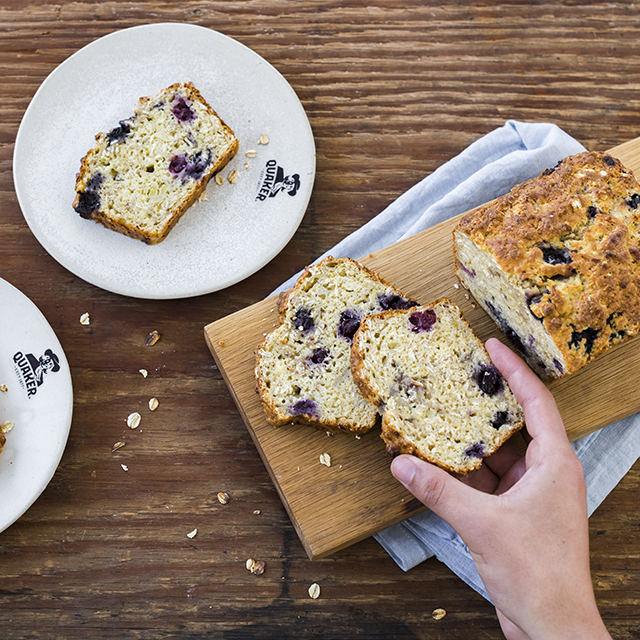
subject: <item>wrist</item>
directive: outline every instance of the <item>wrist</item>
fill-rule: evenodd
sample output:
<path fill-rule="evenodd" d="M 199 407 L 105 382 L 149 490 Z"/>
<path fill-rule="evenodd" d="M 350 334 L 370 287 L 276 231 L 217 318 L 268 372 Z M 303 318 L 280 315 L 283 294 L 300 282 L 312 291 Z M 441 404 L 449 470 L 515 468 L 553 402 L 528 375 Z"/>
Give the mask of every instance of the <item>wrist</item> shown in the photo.
<path fill-rule="evenodd" d="M 581 640 L 613 640 L 607 629 L 597 609 L 596 609 L 588 615 L 584 615 L 584 612 L 577 615 L 573 614 L 565 617 L 561 621 L 557 620 L 553 623 L 545 620 L 542 626 L 531 631 L 527 631 L 530 640 L 576 640 L 577 637 Z"/>
<path fill-rule="evenodd" d="M 563 596 L 556 594 L 554 598 L 544 597 L 528 607 L 521 599 L 522 608 L 509 607 L 512 615 L 505 615 L 505 611 L 497 608 L 498 617 L 507 640 L 516 640 L 525 637 L 529 640 L 606 640 L 612 640 L 599 612 L 593 593 L 585 593 L 577 587 L 571 596 Z M 510 605 L 516 605 L 514 600 Z"/>

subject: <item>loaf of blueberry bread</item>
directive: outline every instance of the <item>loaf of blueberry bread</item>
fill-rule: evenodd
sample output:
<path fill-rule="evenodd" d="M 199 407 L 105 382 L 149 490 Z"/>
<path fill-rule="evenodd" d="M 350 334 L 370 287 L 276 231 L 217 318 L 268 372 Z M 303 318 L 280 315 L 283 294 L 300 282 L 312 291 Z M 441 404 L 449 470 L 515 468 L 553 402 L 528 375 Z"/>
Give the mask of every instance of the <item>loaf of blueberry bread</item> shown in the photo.
<path fill-rule="evenodd" d="M 351 259 L 336 259 L 329 257 L 314 266 L 307 268 L 292 289 L 281 295 L 279 302 L 280 324 L 257 349 L 255 373 L 258 391 L 269 423 L 276 426 L 294 422 L 307 424 L 330 431 L 342 430 L 362 434 L 371 429 L 376 422 L 377 408 L 362 398 L 350 373 L 350 356 L 353 337 L 362 319 L 368 315 L 390 309 L 408 308 L 418 305 L 364 266 Z"/>
<path fill-rule="evenodd" d="M 474 334 L 458 307 L 446 298 L 433 303 L 407 310 L 391 310 L 364 318 L 354 338 L 351 359 L 352 374 L 363 396 L 383 411 L 381 435 L 390 454 L 412 454 L 452 472 L 465 475 L 480 466 L 484 458 L 492 454 L 513 434 L 523 426 L 523 412 L 504 379 L 492 363 L 483 345 Z"/>
<path fill-rule="evenodd" d="M 202 194 L 210 178 L 224 167 L 236 154 L 239 142 L 233 132 L 220 118 L 191 83 L 177 83 L 165 89 L 154 97 L 144 97 L 140 99 L 133 115 L 108 132 L 96 135 L 96 146 L 83 158 L 76 182 L 76 195 L 73 207 L 80 216 L 100 222 L 108 228 L 150 244 L 155 244 L 164 240 L 183 214 Z"/>
<path fill-rule="evenodd" d="M 518 185 L 509 193 L 467 214 L 454 230 L 455 265 L 458 277 L 542 378 L 550 379 L 573 373 L 613 345 L 637 334 L 640 327 L 640 187 L 631 172 L 607 153 L 585 152 L 567 158 L 535 178 Z"/>

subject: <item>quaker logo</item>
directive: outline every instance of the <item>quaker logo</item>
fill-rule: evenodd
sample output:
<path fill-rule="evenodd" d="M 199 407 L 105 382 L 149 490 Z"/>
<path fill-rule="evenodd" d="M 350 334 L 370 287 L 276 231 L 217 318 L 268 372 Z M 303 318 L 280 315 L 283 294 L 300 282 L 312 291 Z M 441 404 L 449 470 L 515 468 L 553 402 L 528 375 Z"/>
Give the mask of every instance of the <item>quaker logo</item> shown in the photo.
<path fill-rule="evenodd" d="M 54 373 L 60 370 L 59 358 L 51 349 L 47 349 L 39 358 L 30 353 L 25 354 L 19 351 L 13 355 L 14 367 L 15 371 L 21 385 L 25 390 L 29 398 L 36 395 L 39 388 L 45 381 L 45 376 L 50 373 Z"/>
<path fill-rule="evenodd" d="M 286 193 L 290 196 L 295 196 L 300 188 L 300 178 L 299 174 L 285 175 L 284 169 L 278 165 L 276 160 L 268 160 L 261 174 L 259 184 L 259 190 L 255 200 L 265 201 L 268 198 L 272 198 L 281 193 Z"/>

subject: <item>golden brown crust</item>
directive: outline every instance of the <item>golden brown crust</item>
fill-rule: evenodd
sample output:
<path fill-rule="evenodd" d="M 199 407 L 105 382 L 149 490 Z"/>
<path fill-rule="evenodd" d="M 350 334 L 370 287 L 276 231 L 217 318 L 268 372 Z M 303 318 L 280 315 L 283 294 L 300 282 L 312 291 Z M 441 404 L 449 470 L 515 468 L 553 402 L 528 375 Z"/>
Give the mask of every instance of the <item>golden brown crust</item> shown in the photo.
<path fill-rule="evenodd" d="M 640 326 L 640 187 L 631 172 L 607 153 L 586 152 L 565 159 L 536 178 L 523 183 L 504 196 L 471 212 L 463 218 L 455 230 L 455 234 L 465 234 L 481 249 L 492 255 L 505 273 L 515 275 L 523 286 L 542 293 L 531 306 L 531 311 L 541 320 L 566 360 L 566 373 L 572 373 L 612 345 L 638 333 Z"/>

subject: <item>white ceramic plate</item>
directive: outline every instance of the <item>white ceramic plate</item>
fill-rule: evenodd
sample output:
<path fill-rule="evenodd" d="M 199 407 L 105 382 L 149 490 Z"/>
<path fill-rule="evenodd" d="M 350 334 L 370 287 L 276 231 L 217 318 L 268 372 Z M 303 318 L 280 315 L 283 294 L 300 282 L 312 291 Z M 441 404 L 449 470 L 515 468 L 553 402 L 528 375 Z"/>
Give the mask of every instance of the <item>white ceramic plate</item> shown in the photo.
<path fill-rule="evenodd" d="M 109 291 L 140 298 L 167 299 L 201 295 L 227 287 L 251 275 L 277 255 L 297 230 L 308 205 L 315 174 L 315 149 L 313 135 L 303 107 L 288 82 L 269 63 L 241 43 L 207 28 L 187 24 L 163 23 L 130 28 L 107 35 L 81 49 L 56 68 L 41 85 L 25 113 L 16 138 L 13 167 L 15 187 L 24 217 L 38 241 L 60 264 L 84 280 Z M 191 81 L 239 138 L 240 150 L 221 175 L 237 169 L 240 175 L 236 184 L 209 182 L 206 198 L 189 209 L 164 242 L 151 247 L 81 218 L 73 209 L 75 179 L 82 158 L 95 143 L 95 134 L 111 130 L 119 121 L 132 115 L 139 97 L 153 94 L 176 82 Z M 294 188 L 268 191 L 275 173 L 290 178 Z M 270 139 L 267 145 L 257 144 L 263 132 Z M 254 158 L 245 155 L 250 149 L 258 152 Z"/>
<path fill-rule="evenodd" d="M 68 364 L 60 343 L 47 321 L 35 305 L 17 289 L 0 278 L 0 383 L 7 387 L 7 392 L 0 392 L 0 423 L 12 422 L 16 425 L 6 436 L 6 443 L 0 457 L 0 532 L 12 524 L 31 506 L 49 483 L 60 461 L 69 435 L 73 405 L 72 383 Z"/>

